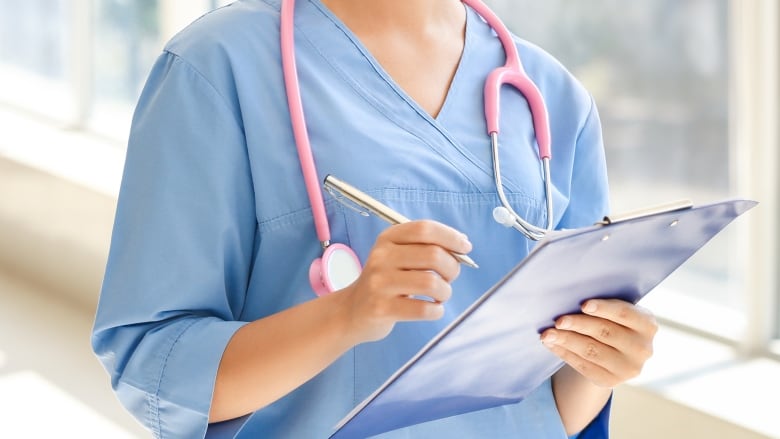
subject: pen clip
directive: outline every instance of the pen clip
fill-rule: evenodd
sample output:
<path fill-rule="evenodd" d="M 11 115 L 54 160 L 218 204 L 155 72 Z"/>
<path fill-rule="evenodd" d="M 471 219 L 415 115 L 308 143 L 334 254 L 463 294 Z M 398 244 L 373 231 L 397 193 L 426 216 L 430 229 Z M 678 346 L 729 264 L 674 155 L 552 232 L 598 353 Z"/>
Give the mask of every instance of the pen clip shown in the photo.
<path fill-rule="evenodd" d="M 351 201 L 338 191 L 329 185 L 325 185 L 325 188 L 332 197 L 340 204 L 356 212 L 362 216 L 366 217 L 371 216 L 369 212 L 360 208 L 360 206 Z"/>

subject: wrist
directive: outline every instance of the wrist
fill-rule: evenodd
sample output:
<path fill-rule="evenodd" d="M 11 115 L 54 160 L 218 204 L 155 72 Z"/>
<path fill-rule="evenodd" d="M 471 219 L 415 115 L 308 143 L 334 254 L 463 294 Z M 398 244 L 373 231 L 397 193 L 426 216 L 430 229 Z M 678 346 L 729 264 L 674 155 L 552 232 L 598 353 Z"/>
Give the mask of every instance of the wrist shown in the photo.
<path fill-rule="evenodd" d="M 552 389 L 557 408 L 567 433 L 571 435 L 581 431 L 595 418 L 605 405 L 612 393 L 612 389 L 608 387 L 602 387 L 593 383 L 567 364 L 552 376 Z"/>
<path fill-rule="evenodd" d="M 327 325 L 331 328 L 331 332 L 342 344 L 345 351 L 350 349 L 359 344 L 368 341 L 368 337 L 363 334 L 365 331 L 360 331 L 360 326 L 353 312 L 347 289 L 343 289 L 321 297 L 317 300 L 321 301 L 325 307 L 328 321 Z"/>

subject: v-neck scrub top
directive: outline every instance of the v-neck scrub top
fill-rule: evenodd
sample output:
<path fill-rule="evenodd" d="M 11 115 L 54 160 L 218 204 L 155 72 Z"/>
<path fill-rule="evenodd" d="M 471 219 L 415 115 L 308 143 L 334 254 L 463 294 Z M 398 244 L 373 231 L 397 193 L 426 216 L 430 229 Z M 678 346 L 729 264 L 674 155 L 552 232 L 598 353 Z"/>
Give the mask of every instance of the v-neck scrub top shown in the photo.
<path fill-rule="evenodd" d="M 534 244 L 513 229 L 497 224 L 490 213 L 498 203 L 483 109 L 483 84 L 489 71 L 505 62 L 499 39 L 475 12 L 468 9 L 464 52 L 440 114 L 432 118 L 395 83 L 357 39 L 319 0 L 298 0 L 295 13 L 296 55 L 303 103 L 317 170 L 321 177 L 332 173 L 411 218 L 437 220 L 469 235 L 480 269 L 463 268 L 441 321 L 398 323 L 386 339 L 356 346 L 315 377 L 270 406 L 235 421 L 208 426 L 208 416 L 217 368 L 230 337 L 244 324 L 316 298 L 307 279 L 310 262 L 321 255 L 291 128 L 280 60 L 279 0 L 242 0 L 205 15 L 171 40 L 151 71 L 133 119 L 106 272 L 92 337 L 93 348 L 112 378 L 113 389 L 127 409 L 159 438 L 196 438 L 232 427 L 231 436 L 242 438 L 325 438 L 343 417 L 528 253 Z M 572 228 L 592 224 L 609 212 L 606 170 L 599 118 L 590 94 L 552 57 L 529 43 L 515 39 L 526 70 L 542 92 L 549 110 L 553 144 L 551 165 L 556 228 Z M 384 434 L 382 438 L 566 438 L 548 381 L 520 403 L 430 422 Z M 514 89 L 504 87 L 501 105 L 501 163 L 508 200 L 517 212 L 538 225 L 547 223 L 542 175 L 528 104 Z M 380 218 L 362 216 L 325 195 L 333 242 L 348 244 L 364 262 L 378 234 L 388 226 Z M 581 436 L 606 437 L 608 406 Z"/>

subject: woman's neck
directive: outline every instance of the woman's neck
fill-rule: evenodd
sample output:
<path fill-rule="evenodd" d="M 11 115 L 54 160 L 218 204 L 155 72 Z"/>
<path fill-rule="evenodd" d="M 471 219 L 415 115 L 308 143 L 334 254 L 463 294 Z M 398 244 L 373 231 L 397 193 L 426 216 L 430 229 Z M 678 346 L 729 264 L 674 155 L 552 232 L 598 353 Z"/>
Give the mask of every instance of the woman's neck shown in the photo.
<path fill-rule="evenodd" d="M 357 37 L 400 88 L 423 109 L 435 118 L 442 107 L 461 57 L 465 42 L 466 10 L 459 0 L 321 0 Z"/>
<path fill-rule="evenodd" d="M 320 0 L 356 34 L 368 35 L 381 32 L 401 31 L 407 33 L 428 33 L 441 32 L 442 27 L 453 29 L 457 29 L 462 26 L 464 15 L 464 10 L 460 0 Z"/>

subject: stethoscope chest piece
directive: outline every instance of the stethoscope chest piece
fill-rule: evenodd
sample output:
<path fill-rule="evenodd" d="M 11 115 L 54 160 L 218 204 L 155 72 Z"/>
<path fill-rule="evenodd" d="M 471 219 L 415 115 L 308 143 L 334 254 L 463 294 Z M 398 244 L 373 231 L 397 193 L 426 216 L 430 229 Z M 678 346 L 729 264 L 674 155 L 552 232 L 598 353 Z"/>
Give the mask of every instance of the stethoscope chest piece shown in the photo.
<path fill-rule="evenodd" d="M 309 269 L 309 277 L 312 288 L 317 296 L 322 296 L 342 289 L 353 283 L 359 276 L 362 270 L 362 267 L 358 258 L 352 249 L 345 245 L 336 243 L 329 245 L 324 252 L 322 257 L 314 260 Z"/>

